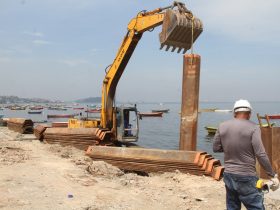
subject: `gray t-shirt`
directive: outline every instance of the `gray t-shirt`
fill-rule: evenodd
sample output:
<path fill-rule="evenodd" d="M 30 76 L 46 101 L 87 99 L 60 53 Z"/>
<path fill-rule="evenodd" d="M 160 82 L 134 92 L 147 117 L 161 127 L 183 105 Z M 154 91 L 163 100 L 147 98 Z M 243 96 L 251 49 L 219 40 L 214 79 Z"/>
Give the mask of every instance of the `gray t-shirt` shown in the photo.
<path fill-rule="evenodd" d="M 256 176 L 256 157 L 268 175 L 273 176 L 275 175 L 267 155 L 264 148 L 261 138 L 261 132 L 259 126 L 253 122 L 248 120 L 238 119 L 234 118 L 234 119 L 221 123 L 216 133 L 214 138 L 213 149 L 214 152 L 224 152 L 225 172 L 230 173 L 242 175 L 252 176 Z"/>

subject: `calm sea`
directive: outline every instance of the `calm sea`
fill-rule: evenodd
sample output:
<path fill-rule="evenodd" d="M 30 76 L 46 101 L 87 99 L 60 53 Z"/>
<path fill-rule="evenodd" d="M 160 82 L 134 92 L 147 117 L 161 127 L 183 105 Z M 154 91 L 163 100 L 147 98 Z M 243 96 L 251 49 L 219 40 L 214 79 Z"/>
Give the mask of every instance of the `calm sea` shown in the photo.
<path fill-rule="evenodd" d="M 163 118 L 144 118 L 138 122 L 140 122 L 140 134 L 138 144 L 145 147 L 167 149 L 178 149 L 179 139 L 180 117 L 180 109 L 181 105 L 178 103 L 167 103 L 162 105 L 156 104 L 147 104 L 138 104 L 137 107 L 140 112 L 148 112 L 154 109 L 170 108 L 170 113 L 164 113 Z M 206 151 L 211 154 L 220 159 L 223 158 L 222 154 L 213 154 L 212 149 L 212 145 L 213 137 L 207 135 L 207 132 L 204 127 L 207 126 L 216 126 L 221 122 L 232 118 L 232 113 L 228 112 L 206 112 L 199 114 L 198 125 L 198 130 L 197 149 L 200 150 Z M 0 115 L 5 115 L 5 117 L 19 117 L 30 118 L 35 121 L 65 121 L 68 119 L 47 119 L 47 114 L 66 114 L 79 113 L 80 111 L 69 108 L 67 111 L 56 111 L 44 109 L 41 115 L 27 114 L 28 110 L 14 111 L 6 109 L 4 110 L 0 110 Z M 280 102 L 252 102 L 253 110 L 252 121 L 257 122 L 256 113 L 265 114 L 280 114 Z M 232 109 L 233 103 L 212 103 L 204 102 L 200 104 L 200 108 Z M 276 122 L 279 126 L 280 121 Z M 82 114 L 86 117 L 86 113 Z"/>

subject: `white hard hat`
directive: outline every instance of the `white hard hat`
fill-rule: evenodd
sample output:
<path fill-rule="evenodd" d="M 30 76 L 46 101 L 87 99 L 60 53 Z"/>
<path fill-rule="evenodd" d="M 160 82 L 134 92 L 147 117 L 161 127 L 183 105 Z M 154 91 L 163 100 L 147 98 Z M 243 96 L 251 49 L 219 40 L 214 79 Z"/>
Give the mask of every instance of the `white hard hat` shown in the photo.
<path fill-rule="evenodd" d="M 252 108 L 248 100 L 247 100 L 239 99 L 241 100 L 237 100 L 234 105 L 233 110 L 235 112 L 251 112 L 252 110 Z"/>

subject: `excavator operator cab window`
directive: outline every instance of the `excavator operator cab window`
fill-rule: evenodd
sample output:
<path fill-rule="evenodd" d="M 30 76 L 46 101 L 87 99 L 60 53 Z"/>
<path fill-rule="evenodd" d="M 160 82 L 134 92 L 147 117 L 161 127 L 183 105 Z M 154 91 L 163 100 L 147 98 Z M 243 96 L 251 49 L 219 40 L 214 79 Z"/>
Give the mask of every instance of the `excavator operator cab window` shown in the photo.
<path fill-rule="evenodd" d="M 132 107 L 134 108 L 123 108 L 119 110 L 118 111 L 116 116 L 117 122 L 117 126 L 118 140 L 122 142 L 134 142 L 138 140 L 138 121 L 136 108 Z"/>

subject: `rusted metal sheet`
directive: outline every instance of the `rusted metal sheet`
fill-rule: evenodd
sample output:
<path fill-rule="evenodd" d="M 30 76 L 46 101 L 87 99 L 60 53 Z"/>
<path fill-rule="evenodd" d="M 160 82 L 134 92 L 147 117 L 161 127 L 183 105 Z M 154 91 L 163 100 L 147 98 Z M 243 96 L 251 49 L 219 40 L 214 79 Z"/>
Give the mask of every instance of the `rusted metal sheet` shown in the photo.
<path fill-rule="evenodd" d="M 72 146 L 85 150 L 90 146 L 95 145 L 110 145 L 114 144 L 110 141 L 106 140 L 106 136 L 110 135 L 107 130 L 103 130 L 96 128 L 47 128 L 44 133 L 43 138 L 45 143 L 54 144 L 60 144 L 64 146 Z"/>
<path fill-rule="evenodd" d="M 68 126 L 68 122 L 52 122 L 52 126 L 50 127 L 62 127 L 67 128 Z"/>
<path fill-rule="evenodd" d="M 130 170 L 146 172 L 171 172 L 177 170 L 183 173 L 188 173 L 196 175 L 204 175 L 213 176 L 214 179 L 219 180 L 222 176 L 223 171 L 220 166 L 221 166 L 220 162 L 217 160 L 210 163 L 203 167 L 204 162 L 210 162 L 213 157 L 205 152 L 186 151 L 170 150 L 149 149 L 139 148 L 111 147 L 90 146 L 86 151 L 86 155 L 90 156 L 94 160 L 101 160 L 109 163 L 123 170 Z M 198 163 L 202 161 L 203 163 L 201 166 Z"/>
<path fill-rule="evenodd" d="M 53 134 L 57 135 L 58 134 L 73 135 L 71 134 L 76 135 L 80 135 L 78 134 L 85 135 L 91 135 L 95 136 L 96 134 L 97 128 L 48 128 L 45 132 L 45 134 Z"/>
<path fill-rule="evenodd" d="M 7 120 L 7 125 L 9 129 L 23 134 L 28 134 L 33 133 L 33 121 L 29 119 L 19 118 L 9 118 L 8 122 Z"/>
<path fill-rule="evenodd" d="M 201 33 L 203 30 L 203 26 L 202 21 L 195 17 L 192 20 L 192 14 L 188 14 L 183 12 L 175 11 L 170 9 L 165 12 L 162 28 L 162 31 L 159 36 L 161 45 L 161 50 L 166 45 L 166 51 L 170 49 L 173 51 L 177 50 L 179 54 L 182 50 L 184 54 L 188 49 L 190 49 L 192 45 Z"/>
<path fill-rule="evenodd" d="M 211 174 L 211 175 L 215 180 L 219 181 L 222 177 L 222 175 L 224 171 L 224 167 L 222 166 L 215 166 L 217 167 L 213 167 Z"/>
<path fill-rule="evenodd" d="M 180 133 L 180 137 L 179 150 L 196 150 L 197 128 L 198 109 L 199 97 L 199 91 L 200 69 L 200 55 L 189 54 L 184 56 L 183 74 L 182 87 L 181 118 Z"/>
<path fill-rule="evenodd" d="M 35 126 L 34 130 L 34 134 L 38 140 L 41 140 L 39 141 L 43 140 L 43 134 L 47 127 L 48 129 L 50 126 L 46 124 L 39 124 Z"/>
<path fill-rule="evenodd" d="M 101 147 L 93 146 L 88 148 L 87 153 L 87 154 L 94 153 L 94 155 L 100 155 L 113 157 L 118 158 L 118 157 L 129 158 L 140 158 L 152 160 L 163 160 L 165 159 L 171 161 L 173 160 L 180 161 L 194 162 L 194 157 L 195 159 L 196 152 L 192 151 L 186 151 L 168 150 L 154 149 L 140 148 L 136 148 L 114 147 L 104 147 L 106 148 Z"/>
<path fill-rule="evenodd" d="M 272 165 L 274 171 L 278 173 L 279 176 L 280 174 L 280 127 L 274 127 L 268 128 L 270 127 L 261 127 L 261 131 L 263 144 L 265 148 L 267 154 Z M 257 170 L 258 176 L 265 179 L 269 178 L 265 171 L 264 170 L 260 165 L 261 164 L 257 163 Z"/>

